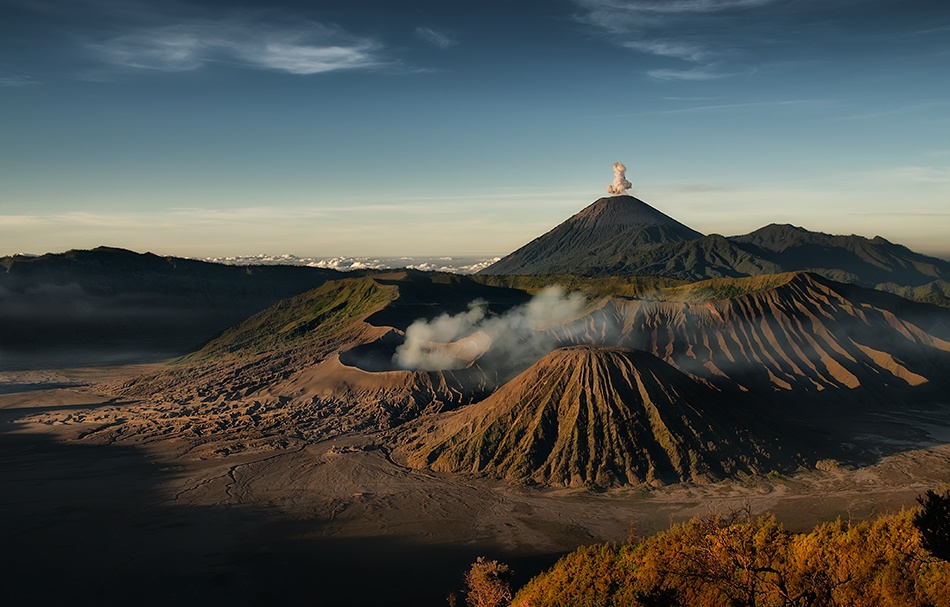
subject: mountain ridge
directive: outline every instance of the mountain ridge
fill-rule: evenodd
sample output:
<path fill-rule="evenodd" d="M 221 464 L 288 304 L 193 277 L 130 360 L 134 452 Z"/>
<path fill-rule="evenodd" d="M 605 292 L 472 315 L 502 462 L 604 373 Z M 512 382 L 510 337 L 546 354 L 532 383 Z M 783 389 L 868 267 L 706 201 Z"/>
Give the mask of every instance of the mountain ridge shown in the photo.
<path fill-rule="evenodd" d="M 434 421 L 426 420 L 407 432 L 395 453 L 411 466 L 449 472 L 483 475 L 515 481 L 570 487 L 587 486 L 604 487 L 685 482 L 709 483 L 730 476 L 769 471 L 774 459 L 762 439 L 738 428 L 716 393 L 645 351 L 616 347 L 574 346 L 556 349 L 484 400 Z"/>
<path fill-rule="evenodd" d="M 91 250 L 79 249 L 36 256 L 17 255 L 0 258 L 0 315 L 7 321 L 0 324 L 0 367 L 21 368 L 42 364 L 81 365 L 162 359 L 187 353 L 218 333 L 281 300 L 316 287 L 329 280 L 346 276 L 339 271 L 299 266 L 232 266 L 102 246 Z"/>
<path fill-rule="evenodd" d="M 795 271 L 815 272 L 837 281 L 912 293 L 921 288 L 933 303 L 950 306 L 942 284 L 950 280 L 950 261 L 922 254 L 878 236 L 870 239 L 859 235 L 831 235 L 788 224 L 772 223 L 747 234 L 726 237 L 718 234 L 703 235 L 632 196 L 600 198 L 557 226 L 479 272 L 480 275 L 533 275 L 575 273 L 590 276 L 625 275 L 652 275 L 693 281 L 713 278 L 750 276 Z"/>
<path fill-rule="evenodd" d="M 651 247 L 670 243 L 690 241 L 703 235 L 666 215 L 642 201 L 631 196 L 613 196 L 599 199 L 543 235 L 479 272 L 481 274 L 553 274 L 555 267 L 566 273 L 604 273 L 595 271 L 609 262 L 603 260 L 616 258 L 632 245 Z"/>

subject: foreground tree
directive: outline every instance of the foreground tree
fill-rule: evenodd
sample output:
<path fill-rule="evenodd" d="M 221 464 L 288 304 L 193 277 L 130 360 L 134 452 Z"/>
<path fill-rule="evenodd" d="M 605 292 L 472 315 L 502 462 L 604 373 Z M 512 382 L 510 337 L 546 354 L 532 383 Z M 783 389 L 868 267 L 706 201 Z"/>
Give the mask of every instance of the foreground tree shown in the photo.
<path fill-rule="evenodd" d="M 924 497 L 918 497 L 918 501 L 923 507 L 914 514 L 912 522 L 922 536 L 922 546 L 935 557 L 950 562 L 950 488 L 942 494 L 938 494 L 933 490 L 928 490 Z"/>
<path fill-rule="evenodd" d="M 512 594 L 510 587 L 510 581 L 512 572 L 508 565 L 494 560 L 487 560 L 483 557 L 479 557 L 464 577 L 467 588 L 466 595 L 466 604 L 470 607 L 507 607 L 511 604 Z"/>
<path fill-rule="evenodd" d="M 563 558 L 551 570 L 532 579 L 514 598 L 515 607 L 665 607 L 669 606 L 714 607 L 950 607 L 950 563 L 933 559 L 923 548 L 923 538 L 911 520 L 919 513 L 908 511 L 853 525 L 841 520 L 820 525 L 809 533 L 790 533 L 771 516 L 754 517 L 745 511 L 725 516 L 697 517 L 638 543 L 584 547 Z M 932 501 L 942 507 L 950 503 L 949 497 Z"/>

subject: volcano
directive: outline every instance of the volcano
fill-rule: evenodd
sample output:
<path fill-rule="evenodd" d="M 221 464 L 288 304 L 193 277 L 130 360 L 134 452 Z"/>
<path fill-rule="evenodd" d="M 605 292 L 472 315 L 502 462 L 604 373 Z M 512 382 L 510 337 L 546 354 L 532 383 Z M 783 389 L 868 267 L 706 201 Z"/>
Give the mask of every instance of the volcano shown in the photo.
<path fill-rule="evenodd" d="M 764 440 L 733 423 L 733 413 L 723 405 L 717 393 L 645 351 L 613 347 L 573 346 L 555 350 L 483 401 L 434 420 L 428 418 L 410 427 L 395 455 L 414 467 L 560 486 L 610 486 L 714 481 L 725 477 L 769 471 L 776 463 Z"/>
<path fill-rule="evenodd" d="M 856 235 L 840 236 L 811 231 L 791 225 L 772 224 L 745 235 L 725 237 L 719 234 L 703 235 L 632 196 L 613 196 L 599 199 L 555 228 L 481 271 L 481 275 L 657 276 L 692 281 L 722 278 L 737 278 L 801 271 L 812 272 L 833 280 L 892 292 L 910 298 L 950 307 L 950 262 L 918 253 L 878 236 L 872 239 Z"/>
<path fill-rule="evenodd" d="M 601 198 L 550 231 L 483 270 L 482 274 L 545 274 L 568 273 L 596 275 L 608 273 L 610 269 L 624 266 L 632 250 L 695 240 L 703 235 L 636 198 L 627 195 Z"/>

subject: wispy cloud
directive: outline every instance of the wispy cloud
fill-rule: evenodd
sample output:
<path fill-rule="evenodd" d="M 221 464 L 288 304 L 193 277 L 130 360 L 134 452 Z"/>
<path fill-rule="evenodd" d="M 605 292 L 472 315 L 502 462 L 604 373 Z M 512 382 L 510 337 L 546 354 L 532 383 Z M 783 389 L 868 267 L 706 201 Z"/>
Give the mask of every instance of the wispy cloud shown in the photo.
<path fill-rule="evenodd" d="M 824 99 L 793 99 L 789 100 L 779 100 L 755 102 L 710 104 L 669 109 L 647 111 L 623 114 L 625 116 L 648 116 L 721 112 L 748 112 L 752 110 L 769 110 L 785 108 L 793 109 L 798 108 L 811 108 L 832 105 L 835 101 Z"/>
<path fill-rule="evenodd" d="M 844 174 L 841 178 L 853 181 L 862 181 L 872 184 L 879 190 L 892 188 L 907 194 L 911 189 L 944 192 L 950 193 L 950 166 L 928 165 L 909 165 L 911 166 L 885 167 L 873 170 L 852 172 Z M 944 211 L 945 204 L 941 204 L 941 211 Z"/>
<path fill-rule="evenodd" d="M 679 60 L 695 65 L 690 68 L 665 68 L 648 70 L 647 74 L 654 79 L 703 81 L 734 76 L 741 72 L 719 70 L 722 61 L 738 54 L 737 49 L 722 41 L 721 29 L 710 22 L 717 17 L 733 15 L 774 4 L 780 0 L 674 0 L 670 1 L 622 0 L 573 0 L 582 11 L 575 19 L 606 33 L 618 46 L 659 57 Z"/>
<path fill-rule="evenodd" d="M 666 40 L 650 40 L 648 41 L 627 41 L 621 45 L 627 48 L 661 56 L 675 58 L 693 62 L 699 62 L 707 60 L 715 54 L 707 49 L 695 44 Z"/>
<path fill-rule="evenodd" d="M 903 211 L 856 211 L 849 214 L 853 216 L 863 216 L 878 217 L 882 216 L 891 217 L 950 217 L 950 212 L 943 212 L 939 211 L 929 212 L 923 212 L 913 211 L 909 212 L 901 210 Z"/>
<path fill-rule="evenodd" d="M 0 88 L 21 88 L 33 86 L 38 84 L 40 82 L 31 77 L 23 75 L 4 75 L 0 74 Z"/>
<path fill-rule="evenodd" d="M 343 70 L 373 69 L 388 65 L 381 55 L 381 46 L 373 40 L 354 36 L 337 28 L 316 23 L 277 23 L 265 24 L 238 19 L 225 20 L 193 20 L 171 24 L 137 29 L 88 45 L 107 63 L 118 68 L 170 72 L 192 71 L 211 63 L 222 63 L 276 71 L 299 75 L 308 75 Z"/>
<path fill-rule="evenodd" d="M 942 109 L 950 105 L 950 101 L 946 100 L 939 100 L 923 103 L 919 103 L 883 110 L 845 116 L 842 117 L 843 120 L 871 120 L 886 117 L 917 113 L 937 109 Z"/>
<path fill-rule="evenodd" d="M 586 11 L 578 19 L 614 31 L 624 31 L 636 28 L 650 27 L 669 22 L 672 18 L 700 14 L 708 14 L 754 8 L 774 4 L 780 0 L 675 0 L 669 1 L 659 0 L 649 1 L 627 0 L 575 0 L 576 4 Z"/>
<path fill-rule="evenodd" d="M 877 176 L 897 181 L 908 182 L 936 184 L 950 184 L 950 167 L 920 166 L 904 166 L 885 171 L 878 171 Z"/>
<path fill-rule="evenodd" d="M 393 203 L 389 204 L 367 204 L 300 206 L 239 206 L 227 208 L 179 207 L 159 210 L 115 212 L 79 210 L 45 214 L 0 214 L 0 227 L 72 225 L 108 228 L 131 228 L 146 229 L 150 226 L 189 226 L 245 224 L 256 225 L 267 222 L 297 222 L 320 219 L 327 220 L 338 218 L 341 214 L 404 215 L 408 213 L 433 214 L 433 206 L 421 203 Z"/>
<path fill-rule="evenodd" d="M 420 26 L 415 28 L 414 33 L 416 37 L 442 49 L 449 48 L 457 43 L 455 39 L 444 33 L 433 29 L 429 27 Z"/>
<path fill-rule="evenodd" d="M 676 69 L 656 69 L 647 71 L 647 75 L 657 80 L 701 81 L 712 80 L 738 75 L 736 73 L 724 72 L 718 71 L 715 65 L 703 65 L 687 69 L 678 70 Z"/>
<path fill-rule="evenodd" d="M 708 101 L 721 100 L 725 98 L 721 96 L 708 97 L 704 96 L 685 97 L 677 96 L 666 96 L 661 98 L 667 101 L 689 102 L 702 101 Z"/>

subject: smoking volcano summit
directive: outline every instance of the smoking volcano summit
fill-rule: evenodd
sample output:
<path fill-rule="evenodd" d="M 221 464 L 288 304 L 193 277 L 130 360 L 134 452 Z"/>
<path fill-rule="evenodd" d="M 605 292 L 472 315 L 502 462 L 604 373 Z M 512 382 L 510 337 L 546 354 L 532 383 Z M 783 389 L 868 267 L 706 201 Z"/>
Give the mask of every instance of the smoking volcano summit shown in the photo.
<path fill-rule="evenodd" d="M 814 272 L 835 280 L 879 288 L 910 296 L 932 294 L 931 301 L 950 303 L 950 262 L 920 254 L 880 237 L 836 236 L 789 225 L 771 224 L 749 234 L 727 237 L 717 234 L 704 235 L 672 218 L 641 200 L 625 194 L 631 185 L 625 176 L 626 167 L 618 162 L 614 167 L 616 178 L 607 189 L 613 196 L 599 199 L 559 225 L 481 271 L 482 275 L 536 275 L 569 274 L 590 276 L 653 275 L 693 281 L 714 278 L 753 276 L 803 270 Z"/>
<path fill-rule="evenodd" d="M 677 221 L 638 199 L 626 194 L 599 199 L 546 234 L 534 240 L 480 272 L 482 274 L 554 274 L 569 273 L 589 275 L 604 275 L 624 273 L 634 258 L 648 251 L 655 251 L 666 245 L 686 243 L 704 237 L 701 233 Z"/>

